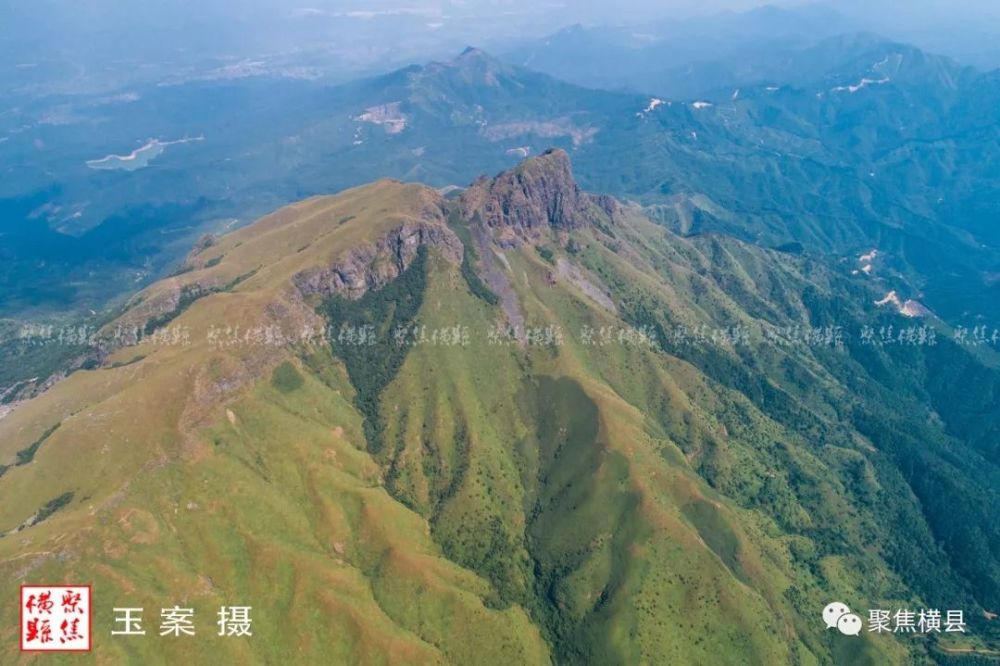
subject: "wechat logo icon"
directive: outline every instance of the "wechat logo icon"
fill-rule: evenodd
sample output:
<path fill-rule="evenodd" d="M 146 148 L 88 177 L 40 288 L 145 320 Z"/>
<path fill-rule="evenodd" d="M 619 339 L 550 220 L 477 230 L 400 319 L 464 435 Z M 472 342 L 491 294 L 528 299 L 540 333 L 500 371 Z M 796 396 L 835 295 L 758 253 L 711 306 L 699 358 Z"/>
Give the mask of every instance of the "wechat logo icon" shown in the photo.
<path fill-rule="evenodd" d="M 863 625 L 860 616 L 853 614 L 848 606 L 841 602 L 832 602 L 825 607 L 822 612 L 823 619 L 827 629 L 835 628 L 843 634 L 850 636 L 857 636 L 861 633 Z"/>

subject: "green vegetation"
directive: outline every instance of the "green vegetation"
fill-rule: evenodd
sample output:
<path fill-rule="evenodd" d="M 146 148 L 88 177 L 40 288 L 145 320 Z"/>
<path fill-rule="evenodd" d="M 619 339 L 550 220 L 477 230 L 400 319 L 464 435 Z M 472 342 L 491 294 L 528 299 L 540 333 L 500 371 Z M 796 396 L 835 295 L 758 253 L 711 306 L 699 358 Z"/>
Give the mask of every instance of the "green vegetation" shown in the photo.
<path fill-rule="evenodd" d="M 119 368 L 130 366 L 140 362 L 146 358 L 147 355 L 141 354 L 133 357 L 127 361 L 117 361 L 111 364 L 110 368 L 114 369 Z"/>
<path fill-rule="evenodd" d="M 15 466 L 21 466 L 32 462 L 37 452 L 43 443 L 62 425 L 58 423 L 48 429 L 37 439 L 29 446 L 17 452 Z"/>
<path fill-rule="evenodd" d="M 499 303 L 499 298 L 482 280 L 476 272 L 474 266 L 474 251 L 470 245 L 464 244 L 464 251 L 461 269 L 461 273 L 473 295 L 487 303 L 489 305 L 494 306 Z"/>
<path fill-rule="evenodd" d="M 451 206 L 448 215 L 449 227 L 454 231 L 461 241 L 463 246 L 463 255 L 461 267 L 461 274 L 473 295 L 494 307 L 499 304 L 499 298 L 482 280 L 476 270 L 476 263 L 478 259 L 468 226 L 460 218 L 460 213 L 457 206 Z"/>
<path fill-rule="evenodd" d="M 680 238 L 628 208 L 614 218 L 614 239 L 593 226 L 565 231 L 566 260 L 615 303 L 613 308 L 560 280 L 536 257 L 554 236 L 496 249 L 512 298 L 503 311 L 476 289 L 475 220 L 447 219 L 466 247 L 461 269 L 425 246 L 401 275 L 355 300 L 332 297 L 317 306 L 332 331 L 331 345 L 267 350 L 212 347 L 198 336 L 182 348 L 152 349 L 127 372 L 76 372 L 39 401 L 20 406 L 0 421 L 0 444 L 6 457 L 34 456 L 46 436 L 28 445 L 40 427 L 71 415 L 57 435 L 62 455 L 42 455 L 0 482 L 0 532 L 18 528 L 42 505 L 24 540 L 0 538 L 0 575 L 15 579 L 27 553 L 54 553 L 36 562 L 39 579 L 70 570 L 89 572 L 102 589 L 152 605 L 163 595 L 162 580 L 199 591 L 195 603 L 213 606 L 243 597 L 286 622 L 262 623 L 253 643 L 194 642 L 156 647 L 173 660 L 203 661 L 209 652 L 270 663 L 292 652 L 308 663 L 740 664 L 917 663 L 958 659 L 944 648 L 991 650 L 1000 640 L 984 613 L 1000 606 L 995 508 L 999 376 L 967 350 L 943 340 L 933 347 L 865 344 L 848 336 L 841 345 L 761 343 L 760 330 L 769 327 L 898 326 L 903 320 L 872 308 L 872 294 L 841 271 L 796 253 L 765 250 L 723 237 Z M 220 303 L 240 323 L 269 322 L 300 271 L 328 265 L 330 253 L 375 240 L 398 220 L 435 211 L 436 193 L 390 182 L 280 213 L 261 250 L 244 229 L 245 255 L 223 236 L 227 276 L 258 266 L 274 280 L 251 280 L 233 296 L 189 303 L 177 320 L 197 331 L 216 320 Z M 817 611 L 834 596 L 859 608 L 962 607 L 971 623 L 970 636 L 931 642 L 866 636 L 848 642 L 817 626 Z M 504 316 L 565 331 L 563 345 L 492 344 L 482 336 Z M 458 323 L 470 327 L 471 342 L 411 344 L 414 325 L 437 331 Z M 584 329 L 645 329 L 657 343 L 586 341 L 575 333 Z M 692 332 L 747 328 L 749 339 L 694 337 Z M 53 480 L 73 476 L 75 492 L 49 501 Z M 983 390 L 960 403 L 953 398 L 972 382 Z M 110 660 L 136 658 L 111 643 Z M 13 618 L 0 604 L 0 627 Z M 331 224 L 354 210 L 359 219 Z"/>
<path fill-rule="evenodd" d="M 38 510 L 33 524 L 37 524 L 42 522 L 61 509 L 69 505 L 75 496 L 75 492 L 67 492 L 49 501 Z"/>
<path fill-rule="evenodd" d="M 0 367 L 0 405 L 19 399 L 19 390 L 29 388 L 28 384 L 38 385 L 60 371 L 64 371 L 80 358 L 93 350 L 84 344 L 65 344 L 54 337 L 26 338 L 21 340 L 17 326 L 8 327 L 0 325 L 0 356 L 3 360 Z M 65 323 L 66 327 L 75 327 L 75 323 Z M 62 325 L 53 327 L 57 332 Z"/>
<path fill-rule="evenodd" d="M 199 300 L 215 293 L 226 292 L 231 292 L 244 281 L 252 277 L 257 273 L 257 268 L 236 277 L 220 288 L 215 287 L 207 288 L 198 284 L 186 285 L 182 288 L 176 305 L 171 310 L 149 319 L 143 329 L 149 334 L 167 326 L 180 316 Z"/>
<path fill-rule="evenodd" d="M 286 394 L 290 393 L 302 387 L 304 383 L 303 377 L 292 363 L 286 361 L 281 364 L 273 371 L 271 381 L 272 386 L 280 392 Z"/>
<path fill-rule="evenodd" d="M 231 292 L 242 283 L 257 274 L 258 269 L 254 269 L 238 276 L 222 287 L 221 291 L 226 292 Z"/>
<path fill-rule="evenodd" d="M 365 433 L 369 450 L 374 453 L 381 452 L 383 445 L 383 426 L 379 403 L 382 392 L 397 374 L 410 348 L 398 340 L 395 334 L 413 324 L 422 304 L 426 283 L 427 247 L 422 245 L 418 250 L 417 257 L 403 273 L 380 289 L 367 292 L 358 300 L 352 301 L 342 297 L 331 298 L 324 303 L 322 310 L 333 331 L 331 342 L 334 352 L 343 360 L 357 393 L 356 404 L 365 420 Z M 366 331 L 365 339 L 358 339 L 344 334 L 350 331 Z"/>
<path fill-rule="evenodd" d="M 535 248 L 539 255 L 543 260 L 552 265 L 556 264 L 555 263 L 555 257 L 553 251 L 548 247 L 539 245 Z"/>
<path fill-rule="evenodd" d="M 593 663 L 624 660 L 600 628 L 605 621 L 601 616 L 601 606 L 622 601 L 617 597 L 634 561 L 627 550 L 644 529 L 634 513 L 641 498 L 627 488 L 629 464 L 620 454 L 607 455 L 598 440 L 598 407 L 574 380 L 541 376 L 526 394 L 537 425 L 532 441 L 524 443 L 525 449 L 538 447 L 536 477 L 527 489 L 534 502 L 528 513 L 528 550 L 532 554 L 535 597 L 529 605 L 541 621 L 560 663 Z M 596 568 L 602 573 L 601 598 L 597 604 L 581 604 L 581 594 L 594 583 L 579 580 L 580 572 Z M 603 547 L 591 549 L 595 543 L 603 543 Z"/>
<path fill-rule="evenodd" d="M 151 333 L 168 325 L 186 311 L 189 307 L 200 299 L 214 292 L 212 290 L 206 289 L 198 285 L 191 285 L 182 287 L 177 303 L 172 310 L 163 313 L 148 320 L 143 328 L 147 333 Z"/>
<path fill-rule="evenodd" d="M 695 527 L 705 543 L 726 565 L 736 578 L 745 584 L 752 585 L 752 581 L 742 569 L 739 559 L 739 553 L 741 545 L 736 535 L 720 514 L 718 510 L 709 503 L 703 500 L 684 505 L 681 509 L 683 514 Z"/>

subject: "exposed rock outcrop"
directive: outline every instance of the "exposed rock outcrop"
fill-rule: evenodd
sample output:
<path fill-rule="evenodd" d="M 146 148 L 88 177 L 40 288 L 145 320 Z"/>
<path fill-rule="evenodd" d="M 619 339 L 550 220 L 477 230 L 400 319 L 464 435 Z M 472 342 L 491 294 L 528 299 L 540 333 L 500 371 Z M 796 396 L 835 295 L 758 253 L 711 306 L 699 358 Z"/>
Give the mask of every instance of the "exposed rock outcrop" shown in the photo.
<path fill-rule="evenodd" d="M 617 199 L 609 195 L 603 194 L 599 195 L 590 195 L 594 203 L 609 217 L 612 222 L 617 222 L 622 213 L 622 208 Z"/>
<path fill-rule="evenodd" d="M 481 178 L 463 193 L 461 200 L 463 216 L 469 220 L 478 220 L 493 231 L 500 245 L 515 244 L 519 240 L 536 238 L 542 230 L 568 231 L 596 223 L 603 218 L 612 222 L 618 210 L 617 203 L 611 197 L 593 197 L 582 191 L 574 180 L 569 156 L 564 150 L 552 149 L 537 157 L 525 161 L 517 167 L 492 179 Z"/>
<path fill-rule="evenodd" d="M 365 112 L 353 119 L 357 122 L 361 122 L 373 124 L 382 127 L 387 134 L 393 135 L 398 134 L 405 130 L 407 125 L 407 119 L 401 110 L 402 106 L 400 101 L 368 107 Z"/>
<path fill-rule="evenodd" d="M 303 295 L 342 296 L 355 300 L 371 289 L 379 289 L 405 271 L 416 257 L 420 246 L 433 246 L 439 249 L 444 257 L 457 265 L 461 263 L 463 255 L 463 247 L 459 238 L 443 224 L 421 223 L 407 223 L 395 229 L 373 244 L 358 247 L 350 251 L 330 267 L 307 270 L 294 276 L 294 283 Z"/>
<path fill-rule="evenodd" d="M 895 308 L 899 314 L 911 318 L 918 318 L 927 317 L 932 315 L 931 311 L 918 301 L 910 299 L 904 302 L 899 296 L 897 292 L 894 290 L 888 293 L 885 298 L 874 302 L 878 306 L 891 306 Z"/>
<path fill-rule="evenodd" d="M 478 212 L 483 222 L 490 227 L 512 226 L 527 230 L 547 224 L 557 228 L 575 228 L 585 225 L 589 200 L 574 180 L 568 155 L 562 150 L 551 150 L 536 158 L 527 160 L 517 167 L 490 180 L 481 180 L 474 184 L 462 198 L 468 212 Z"/>

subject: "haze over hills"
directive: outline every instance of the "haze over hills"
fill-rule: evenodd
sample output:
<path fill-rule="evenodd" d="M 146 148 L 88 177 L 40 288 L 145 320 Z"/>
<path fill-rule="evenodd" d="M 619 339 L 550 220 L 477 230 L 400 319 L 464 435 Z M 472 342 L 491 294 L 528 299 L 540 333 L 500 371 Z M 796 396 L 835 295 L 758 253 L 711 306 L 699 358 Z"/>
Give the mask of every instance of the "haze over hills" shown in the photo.
<path fill-rule="evenodd" d="M 636 663 L 653 660 L 770 663 L 907 663 L 967 647 L 979 651 L 995 629 L 981 612 L 997 609 L 1000 535 L 991 515 L 1000 474 L 995 464 L 997 415 L 987 408 L 1000 386 L 1000 374 L 942 335 L 939 345 L 873 345 L 849 335 L 824 342 L 764 342 L 765 332 L 899 321 L 872 305 L 875 291 L 808 259 L 713 235 L 684 239 L 648 219 L 639 207 L 580 191 L 566 153 L 556 149 L 447 198 L 429 188 L 384 180 L 330 197 L 308 199 L 195 249 L 181 274 L 147 287 L 102 334 L 110 345 L 92 363 L 0 420 L 0 568 L 5 579 L 86 575 L 103 594 L 97 622 L 116 605 L 160 605 L 165 579 L 195 608 L 251 602 L 261 615 L 253 641 L 101 642 L 107 656 L 264 660 L 293 653 L 303 660 L 439 662 Z M 967 607 L 975 640 L 904 641 L 891 636 L 848 637 L 816 631 L 816 613 L 832 594 L 863 607 L 898 604 Z M 165 333 L 127 343 L 114 332 L 148 325 Z M 973 378 L 983 393 L 961 407 L 950 396 Z M 8 607 L 1 607 L 2 650 L 14 644 Z M 714 333 L 699 340 L 675 334 L 702 329 Z"/>
<path fill-rule="evenodd" d="M 766 246 L 795 248 L 846 263 L 847 273 L 863 268 L 856 259 L 878 250 L 879 260 L 855 279 L 921 302 L 952 324 L 988 322 L 997 319 L 1000 263 L 992 220 L 998 199 L 996 163 L 998 79 L 910 47 L 865 35 L 835 37 L 796 53 L 797 69 L 784 68 L 786 81 L 743 86 L 701 99 L 675 100 L 644 94 L 596 92 L 502 62 L 475 48 L 451 59 L 331 88 L 309 79 L 254 77 L 140 88 L 121 98 L 67 99 L 58 123 L 28 106 L 13 116 L 0 152 L 8 158 L 1 205 L 0 313 L 16 320 L 91 310 L 110 317 L 108 301 L 171 271 L 200 234 L 233 227 L 298 198 L 337 191 L 385 176 L 447 188 L 501 170 L 550 145 L 571 151 L 583 186 L 640 202 L 656 220 L 685 235 L 719 231 Z M 131 151 L 156 151 L 143 168 L 110 171 L 89 166 L 109 154 L 128 157 Z M 10 366 L 1 386 L 52 371 L 21 361 Z M 22 350 L 5 346 L 5 355 L 23 359 Z M 120 137 L 139 137 L 131 149 Z"/>
<path fill-rule="evenodd" d="M 505 59 L 583 86 L 655 94 L 673 98 L 695 98 L 714 92 L 719 88 L 768 82 L 771 75 L 785 83 L 793 83 L 788 77 L 803 77 L 795 53 L 831 37 L 864 31 L 864 23 L 850 19 L 828 7 L 817 5 L 792 10 L 769 6 L 741 13 L 732 12 L 704 17 L 663 20 L 634 26 L 574 25 L 546 37 L 529 40 L 502 54 Z"/>
<path fill-rule="evenodd" d="M 64 110 L 70 122 L 29 124 L 30 110 L 11 120 L 29 129 L 12 133 L 0 149 L 13 158 L 3 190 L 3 232 L 10 241 L 3 283 L 7 288 L 2 308 L 8 315 L 37 306 L 66 308 L 79 299 L 95 310 L 109 295 L 87 289 L 106 289 L 110 283 L 93 284 L 87 274 L 120 272 L 127 283 L 161 273 L 170 262 L 175 262 L 198 234 L 259 215 L 304 196 L 332 192 L 387 175 L 444 185 L 467 182 L 480 173 L 508 167 L 530 150 L 517 140 L 537 130 L 545 141 L 585 139 L 588 104 L 619 105 L 624 115 L 632 110 L 611 94 L 597 94 L 521 70 L 515 72 L 475 50 L 450 62 L 407 68 L 392 74 L 332 88 L 297 79 L 251 79 L 220 82 L 196 82 L 137 90 L 130 98 L 95 105 L 76 103 Z M 123 134 L 166 141 L 198 136 L 202 140 L 168 147 L 144 168 L 128 171 L 96 171 L 87 164 L 109 154 L 129 156 L 129 150 L 112 148 Z M 486 117 L 499 128 L 482 131 Z M 83 285 L 76 294 L 66 283 Z M 34 270 L 30 283 L 20 277 Z M 58 146 L 57 150 L 41 150 L 36 146 Z"/>
<path fill-rule="evenodd" d="M 749 75 L 761 75 L 761 64 L 771 64 L 771 73 L 780 74 L 778 60 L 831 37 L 864 31 L 953 58 L 986 71 L 1000 67 L 1000 51 L 996 48 L 999 16 L 989 2 L 973 8 L 970 3 L 911 2 L 903 9 L 894 1 L 837 0 L 833 2 L 766 4 L 751 9 L 691 16 L 680 13 L 652 20 L 648 17 L 632 20 L 583 21 L 541 37 L 523 38 L 513 46 L 500 44 L 504 58 L 582 85 L 605 88 L 637 90 L 681 97 L 701 94 L 722 77 L 737 85 Z"/>

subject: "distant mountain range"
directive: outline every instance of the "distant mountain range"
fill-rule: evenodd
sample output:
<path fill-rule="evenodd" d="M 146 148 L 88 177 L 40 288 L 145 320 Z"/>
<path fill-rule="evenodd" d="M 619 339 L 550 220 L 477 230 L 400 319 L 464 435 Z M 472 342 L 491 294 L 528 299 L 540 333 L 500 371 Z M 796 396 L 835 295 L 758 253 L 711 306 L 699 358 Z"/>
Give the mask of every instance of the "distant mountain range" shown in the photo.
<path fill-rule="evenodd" d="M 811 5 L 794 10 L 768 6 L 742 13 L 731 12 L 705 17 L 662 21 L 633 26 L 571 26 L 545 38 L 529 40 L 503 53 L 504 59 L 586 87 L 649 93 L 678 99 L 702 97 L 726 87 L 774 82 L 792 83 L 794 77 L 811 78 L 801 68 L 799 52 L 831 37 L 863 31 L 863 25 L 825 6 Z M 829 68 L 833 63 L 827 60 L 819 66 Z M 803 64 L 807 68 L 816 66 L 815 62 Z"/>
<path fill-rule="evenodd" d="M 925 50 L 947 54 L 966 64 L 989 70 L 1000 66 L 1000 50 L 996 45 L 997 15 L 985 11 L 981 28 L 971 24 L 969 6 L 948 8 L 947 3 L 911 2 L 903 12 L 892 0 L 839 0 L 781 7 L 765 5 L 751 10 L 618 25 L 594 24 L 569 26 L 548 36 L 526 39 L 501 51 L 502 58 L 583 86 L 646 92 L 679 98 L 705 96 L 719 86 L 750 85 L 773 77 L 789 84 L 800 62 L 797 53 L 831 37 L 864 32 L 881 34 L 891 41 L 911 43 Z M 830 68 L 832 61 L 804 65 Z"/>
<path fill-rule="evenodd" d="M 875 277 L 907 298 L 918 298 L 946 320 L 1000 319 L 996 217 L 998 196 L 997 117 L 1000 76 L 983 74 L 913 48 L 865 35 L 833 37 L 790 55 L 750 64 L 755 83 L 729 86 L 704 97 L 684 100 L 586 89 L 503 62 L 473 48 L 449 62 L 410 67 L 382 76 L 332 88 L 305 79 L 254 77 L 149 88 L 102 100 L 67 100 L 58 106 L 21 109 L 0 148 L 9 166 L 0 204 L 3 233 L 0 312 L 9 317 L 84 306 L 98 311 L 109 299 L 170 269 L 198 234 L 246 221 L 286 202 L 388 176 L 445 187 L 502 169 L 551 145 L 571 151 L 584 186 L 641 202 L 666 225 L 687 234 L 720 231 L 770 246 L 795 246 L 837 258 L 880 250 L 882 258 Z M 165 142 L 196 136 L 205 140 L 169 146 L 143 169 L 100 172 L 86 165 L 109 154 L 125 155 L 152 137 Z"/>

